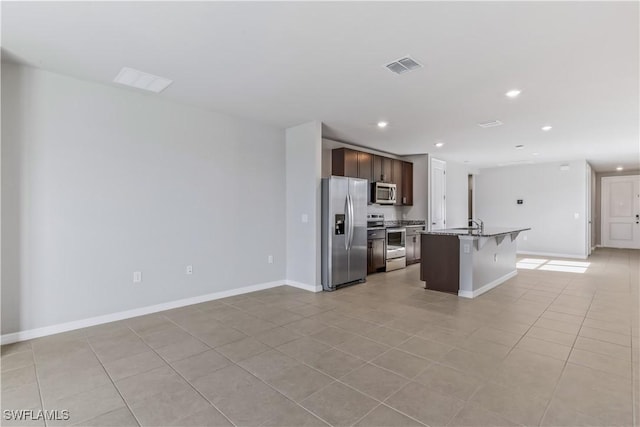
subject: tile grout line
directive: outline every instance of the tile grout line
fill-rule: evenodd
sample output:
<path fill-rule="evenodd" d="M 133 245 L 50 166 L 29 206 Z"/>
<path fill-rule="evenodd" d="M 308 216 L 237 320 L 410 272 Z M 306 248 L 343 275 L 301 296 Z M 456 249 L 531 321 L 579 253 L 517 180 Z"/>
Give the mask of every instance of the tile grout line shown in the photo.
<path fill-rule="evenodd" d="M 556 296 L 551 303 L 548 304 L 544 311 L 541 312 L 536 319 L 519 339 L 511 348 L 507 354 L 502 360 L 503 361 L 511 354 L 518 344 L 531 329 L 535 324 L 555 301 L 561 294 L 561 292 L 556 295 Z M 486 383 L 476 389 L 469 398 L 468 401 L 471 401 L 480 390 L 487 384 L 491 382 L 490 378 Z M 546 413 L 547 408 L 551 401 L 551 397 L 547 403 L 547 407 L 545 409 L 538 422 L 538 426 L 542 421 Z M 558 378 L 558 382 L 561 376 L 564 369 L 564 365 L 561 372 Z M 562 289 L 563 291 L 567 287 L 569 283 L 565 284 Z M 502 417 L 510 420 L 510 418 L 507 418 L 505 415 L 499 414 Z M 523 294 L 513 302 L 517 301 L 525 294 Z M 498 383 L 499 386 L 503 384 Z M 530 288 L 533 289 L 535 288 Z M 538 353 L 533 353 L 536 354 Z M 568 355 L 567 358 L 568 360 Z M 492 412 L 494 411 L 489 411 Z"/>
<path fill-rule="evenodd" d="M 140 421 L 137 417 L 133 411 L 131 407 L 120 391 L 115 382 L 109 373 L 106 369 L 102 361 L 96 352 L 88 338 L 87 339 L 87 343 L 91 349 L 91 350 L 98 361 L 103 370 L 109 379 L 114 388 L 135 420 L 138 424 L 138 427 L 142 425 Z M 101 414 L 97 416 L 104 415 L 105 414 Z M 87 419 L 82 421 L 88 421 Z"/>
<path fill-rule="evenodd" d="M 542 416 L 538 424 L 541 424 L 547 414 L 547 413 L 556 394 L 558 387 L 560 381 L 566 369 L 570 357 L 573 352 L 575 344 L 579 336 L 579 333 L 582 328 L 587 315 L 595 297 L 597 290 L 593 294 L 582 321 L 571 346 L 571 349 L 565 361 L 564 362 L 563 367 L 557 380 L 552 391 L 551 396 L 548 401 Z M 575 408 L 571 408 L 573 411 L 578 412 Z"/>
<path fill-rule="evenodd" d="M 238 363 L 232 360 L 227 358 L 231 363 L 231 364 L 236 366 L 241 369 L 242 369 L 249 374 L 279 394 L 313 416 L 323 420 L 324 421 L 326 421 L 310 411 L 306 408 L 301 405 L 297 402 L 290 398 L 267 382 L 246 369 Z M 230 421 L 232 425 L 236 426 L 236 424 L 231 421 L 226 415 L 226 414 L 210 401 L 191 384 L 191 382 L 184 377 L 178 372 L 176 371 L 177 374 L 179 375 L 194 389 L 208 402 L 226 418 Z M 283 353 L 275 348 L 265 344 L 266 346 L 270 348 L 270 350 L 266 350 L 256 355 L 252 356 L 253 357 L 257 356 L 271 350 L 276 351 L 283 354 L 288 357 L 292 358 L 292 359 L 297 361 L 304 365 L 309 367 L 317 371 L 317 369 L 307 365 L 304 363 Z M 243 311 L 255 318 L 260 320 L 264 320 L 250 314 L 250 313 L 243 309 L 232 305 L 233 304 L 223 303 L 225 304 L 241 311 Z M 210 347 L 211 350 L 215 351 L 219 354 L 222 354 L 215 350 L 215 347 L 212 347 L 208 345 L 209 344 L 202 342 L 206 345 Z M 191 333 L 177 324 L 176 325 L 180 328 L 184 330 L 191 335 Z M 255 337 L 249 334 L 245 334 L 249 337 L 256 339 Z M 265 421 L 261 424 L 263 424 L 267 422 L 272 419 L 273 419 L 273 417 Z M 175 369 L 167 362 L 168 365 L 175 371 Z M 223 324 L 227 327 L 233 328 L 232 327 L 225 324 Z M 168 319 L 173 323 L 176 324 L 171 319 Z M 234 341 L 230 343 L 227 344 L 230 344 L 238 341 Z M 162 358 L 163 357 L 158 354 L 158 356 Z M 275 326 L 278 327 L 283 327 L 283 325 L 281 326 Z M 330 346 L 331 348 L 335 348 L 336 347 Z M 303 317 L 304 320 L 307 317 Z M 222 356 L 226 358 L 226 356 L 222 355 Z M 329 377 L 333 379 L 333 377 L 329 376 Z M 223 369 L 225 368 L 221 368 L 219 369 Z M 197 337 L 194 338 L 198 339 Z M 327 374 L 322 373 L 325 375 Z M 335 378 L 334 381 L 332 382 L 335 382 Z M 288 322 L 291 323 L 293 322 Z M 244 339 L 246 338 L 241 338 Z"/>
<path fill-rule="evenodd" d="M 167 361 L 153 348 L 149 346 L 150 349 L 159 357 L 164 360 L 168 367 L 181 378 L 198 394 L 213 407 L 230 422 L 234 426 L 238 426 L 230 420 L 221 410 L 208 399 L 181 374 Z M 136 336 L 138 336 L 144 343 L 144 339 L 134 330 L 130 328 Z M 134 416 L 135 418 L 135 414 L 131 411 Z M 182 419 L 181 417 L 178 421 Z"/>
<path fill-rule="evenodd" d="M 31 345 L 31 349 L 36 380 L 40 402 L 41 407 L 43 411 L 46 409 L 44 403 L 42 390 L 39 377 L 37 363 L 36 359 L 35 350 L 33 349 L 33 345 Z M 45 415 L 44 419 L 44 423 L 45 427 L 48 427 L 47 418 Z"/>

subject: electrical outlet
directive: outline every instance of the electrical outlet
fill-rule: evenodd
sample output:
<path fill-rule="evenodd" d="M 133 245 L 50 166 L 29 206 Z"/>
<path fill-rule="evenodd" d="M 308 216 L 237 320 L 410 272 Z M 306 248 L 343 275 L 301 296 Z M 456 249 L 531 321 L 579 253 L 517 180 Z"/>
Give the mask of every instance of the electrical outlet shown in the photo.
<path fill-rule="evenodd" d="M 470 253 L 470 245 L 468 244 L 464 244 L 463 247 L 463 252 L 466 253 Z"/>
<path fill-rule="evenodd" d="M 308 223 L 309 217 L 308 219 L 308 214 L 302 214 L 301 219 L 302 223 Z"/>
<path fill-rule="evenodd" d="M 135 271 L 133 274 L 133 283 L 138 283 L 142 282 L 142 273 L 139 271 Z"/>
<path fill-rule="evenodd" d="M 268 258 L 268 262 L 269 264 L 273 264 L 274 260 L 273 255 L 269 255 Z"/>
<path fill-rule="evenodd" d="M 523 240 L 526 241 L 528 240 L 528 236 L 527 235 L 523 235 Z"/>
<path fill-rule="evenodd" d="M 188 275 L 192 275 L 193 273 L 193 266 L 191 265 L 187 265 L 185 271 L 186 274 Z"/>

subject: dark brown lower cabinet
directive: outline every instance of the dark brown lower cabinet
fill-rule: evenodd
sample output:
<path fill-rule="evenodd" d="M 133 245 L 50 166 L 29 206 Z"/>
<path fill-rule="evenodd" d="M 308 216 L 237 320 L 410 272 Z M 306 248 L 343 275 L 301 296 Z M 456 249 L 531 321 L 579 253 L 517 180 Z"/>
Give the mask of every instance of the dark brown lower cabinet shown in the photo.
<path fill-rule="evenodd" d="M 385 243 L 385 239 L 372 239 L 368 240 L 367 251 L 368 258 L 367 267 L 367 271 L 369 274 L 377 272 L 386 267 L 386 258 Z"/>
<path fill-rule="evenodd" d="M 452 235 L 441 235 L 423 234 L 421 241 L 421 262 L 420 279 L 425 282 L 425 289 L 427 289 L 458 294 L 459 288 L 459 267 L 460 257 L 458 236 Z"/>
<path fill-rule="evenodd" d="M 406 263 L 409 264 L 420 262 L 421 258 L 421 235 L 419 232 L 411 233 L 410 228 L 407 228 L 406 243 Z"/>

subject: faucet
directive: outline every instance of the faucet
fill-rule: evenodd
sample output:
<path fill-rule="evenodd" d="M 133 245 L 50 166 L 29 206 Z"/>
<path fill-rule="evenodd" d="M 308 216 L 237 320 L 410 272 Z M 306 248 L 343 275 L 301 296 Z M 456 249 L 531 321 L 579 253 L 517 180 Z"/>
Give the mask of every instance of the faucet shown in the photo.
<path fill-rule="evenodd" d="M 470 217 L 468 221 L 476 225 L 480 233 L 483 233 L 484 228 L 484 224 L 482 220 L 478 219 L 475 220 L 471 218 Z"/>

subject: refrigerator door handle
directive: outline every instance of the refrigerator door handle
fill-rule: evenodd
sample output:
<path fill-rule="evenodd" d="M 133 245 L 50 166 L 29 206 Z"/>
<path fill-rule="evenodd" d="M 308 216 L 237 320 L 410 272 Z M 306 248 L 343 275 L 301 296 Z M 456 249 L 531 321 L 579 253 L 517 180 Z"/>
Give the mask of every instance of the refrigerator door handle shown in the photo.
<path fill-rule="evenodd" d="M 349 196 L 348 193 L 345 199 L 345 205 L 344 209 L 345 213 L 345 233 L 346 231 L 345 240 L 345 250 L 349 250 L 350 230 L 350 225 L 351 221 L 350 214 L 350 209 Z"/>
<path fill-rule="evenodd" d="M 349 222 L 349 249 L 351 249 L 353 241 L 354 233 L 354 224 L 353 220 L 354 214 L 353 204 L 353 200 L 350 194 L 349 195 L 349 207 L 350 211 L 349 216 L 350 221 Z"/>

